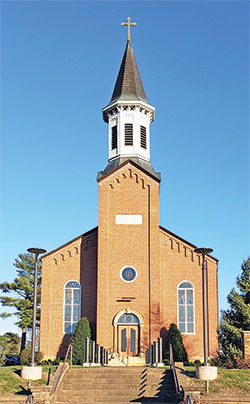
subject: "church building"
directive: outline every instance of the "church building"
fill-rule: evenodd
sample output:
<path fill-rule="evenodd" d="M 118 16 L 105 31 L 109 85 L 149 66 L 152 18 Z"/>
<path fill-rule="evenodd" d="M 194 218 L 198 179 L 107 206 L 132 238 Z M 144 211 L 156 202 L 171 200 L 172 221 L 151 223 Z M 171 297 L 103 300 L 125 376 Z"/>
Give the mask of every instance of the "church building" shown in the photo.
<path fill-rule="evenodd" d="M 155 172 L 150 159 L 150 125 L 154 121 L 155 109 L 147 100 L 129 36 L 110 102 L 103 109 L 103 120 L 108 126 L 108 137 L 109 159 L 105 168 L 98 172 L 97 179 L 99 194 L 98 226 L 48 253 L 42 257 L 42 275 L 40 341 L 40 349 L 48 359 L 64 355 L 75 327 L 81 317 L 87 317 L 91 325 L 93 339 L 112 353 L 119 356 L 143 356 L 146 350 L 159 336 L 163 336 L 163 344 L 170 324 L 175 323 L 180 330 L 190 360 L 203 359 L 203 331 L 202 256 L 195 252 L 196 246 L 163 227 L 159 225 L 159 199 L 161 176 L 159 172 Z M 218 259 L 206 254 L 207 310 L 208 349 L 209 357 L 215 357 L 218 349 L 218 292 L 217 273 Z"/>

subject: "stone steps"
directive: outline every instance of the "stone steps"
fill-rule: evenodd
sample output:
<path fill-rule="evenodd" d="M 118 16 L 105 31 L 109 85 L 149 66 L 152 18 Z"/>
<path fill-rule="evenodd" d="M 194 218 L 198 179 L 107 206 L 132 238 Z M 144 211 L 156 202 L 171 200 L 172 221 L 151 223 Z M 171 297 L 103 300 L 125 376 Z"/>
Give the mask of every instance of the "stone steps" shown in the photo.
<path fill-rule="evenodd" d="M 166 404 L 166 401 L 157 401 L 153 398 L 151 399 L 141 399 L 143 400 L 138 399 L 135 401 L 128 401 L 124 402 L 116 401 L 117 402 L 111 401 L 106 401 L 101 403 L 104 404 L 120 404 L 118 403 L 126 404 L 130 404 L 134 402 L 134 403 L 141 404 L 156 404 L 154 403 L 161 404 Z M 71 404 L 65 401 L 56 401 L 56 404 Z M 89 401 L 88 404 L 96 404 L 96 401 Z M 80 401 L 76 404 L 86 404 L 86 402 Z M 176 402 L 168 402 L 168 404 L 176 404 Z"/>
<path fill-rule="evenodd" d="M 237 404 L 250 404 L 250 395 L 248 395 L 244 397 L 234 396 L 224 396 L 226 397 L 220 396 L 222 397 L 214 396 L 206 396 L 208 397 L 201 396 L 200 400 L 200 404 Z"/>
<path fill-rule="evenodd" d="M 25 404 L 25 402 L 28 396 L 24 395 L 12 395 L 9 394 L 0 396 L 0 404 Z"/>
<path fill-rule="evenodd" d="M 68 370 L 56 396 L 55 400 L 55 404 L 112 404 L 125 404 L 133 402 L 140 403 L 148 403 L 153 402 L 157 403 L 170 401 L 174 391 L 173 387 L 172 372 L 165 369 L 158 369 L 135 367 L 127 367 L 86 368 L 80 369 L 72 369 Z"/>

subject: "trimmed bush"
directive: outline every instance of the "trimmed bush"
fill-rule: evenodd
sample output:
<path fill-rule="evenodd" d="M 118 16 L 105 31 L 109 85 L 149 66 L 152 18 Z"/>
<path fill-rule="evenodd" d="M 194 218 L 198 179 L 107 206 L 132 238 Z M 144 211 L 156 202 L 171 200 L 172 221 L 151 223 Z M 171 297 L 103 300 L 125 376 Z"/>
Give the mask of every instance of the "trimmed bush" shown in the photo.
<path fill-rule="evenodd" d="M 74 365 L 82 365 L 84 361 L 84 354 L 85 350 L 84 341 L 86 337 L 87 337 L 91 339 L 91 331 L 89 322 L 87 318 L 83 317 L 77 324 L 71 338 L 71 342 L 73 349 L 72 357 L 72 361 Z"/>
<path fill-rule="evenodd" d="M 188 358 L 187 353 L 183 344 L 182 337 L 181 333 L 177 327 L 174 323 L 172 323 L 169 328 L 166 340 L 166 344 L 164 354 L 164 358 L 167 364 L 168 362 L 169 364 L 170 351 L 169 347 L 172 343 L 174 361 L 177 362 L 183 362 L 184 364 L 188 364 Z"/>
<path fill-rule="evenodd" d="M 26 348 L 24 349 L 23 349 L 20 355 L 20 361 L 21 365 L 29 365 L 31 361 L 31 350 L 27 348 Z M 42 352 L 35 352 L 35 362 L 40 365 L 43 359 L 44 355 Z"/>
<path fill-rule="evenodd" d="M 27 348 L 23 349 L 20 355 L 20 361 L 21 365 L 29 365 L 29 364 L 31 360 L 31 350 Z"/>

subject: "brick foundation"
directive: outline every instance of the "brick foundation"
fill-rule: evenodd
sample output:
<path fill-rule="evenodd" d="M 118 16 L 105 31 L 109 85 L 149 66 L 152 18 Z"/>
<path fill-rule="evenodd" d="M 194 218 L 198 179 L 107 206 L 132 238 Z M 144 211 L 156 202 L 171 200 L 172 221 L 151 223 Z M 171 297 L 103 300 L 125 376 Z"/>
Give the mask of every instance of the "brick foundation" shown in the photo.
<path fill-rule="evenodd" d="M 250 331 L 243 331 L 243 356 L 245 360 L 250 360 Z"/>

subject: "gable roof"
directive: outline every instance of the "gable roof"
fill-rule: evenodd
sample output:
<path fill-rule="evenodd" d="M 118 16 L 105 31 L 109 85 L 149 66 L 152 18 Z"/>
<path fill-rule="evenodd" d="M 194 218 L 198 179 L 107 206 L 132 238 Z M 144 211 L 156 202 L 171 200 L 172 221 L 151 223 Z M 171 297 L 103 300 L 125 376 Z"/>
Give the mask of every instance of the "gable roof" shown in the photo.
<path fill-rule="evenodd" d="M 197 247 L 197 246 L 182 238 L 169 230 L 165 228 L 160 225 L 159 224 L 159 229 L 166 233 L 170 234 L 169 235 L 174 237 L 178 239 L 182 242 L 186 244 L 187 244 L 194 249 L 198 248 Z M 215 257 L 210 254 L 207 254 L 208 256 L 218 262 L 219 260 Z"/>
<path fill-rule="evenodd" d="M 47 253 L 42 256 L 41 255 L 41 259 L 43 259 L 51 254 L 56 252 L 62 248 L 66 247 L 66 246 L 75 241 L 88 235 L 93 232 L 97 231 L 98 229 L 98 225 L 90 230 L 78 236 L 64 244 L 51 251 Z"/>

